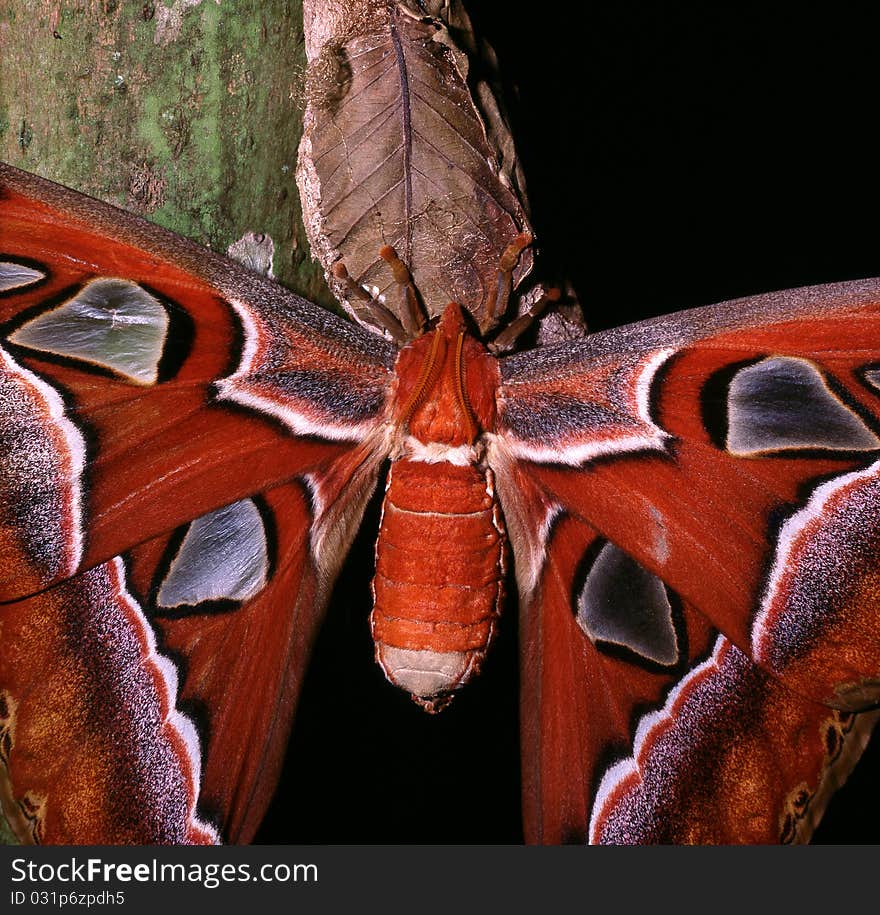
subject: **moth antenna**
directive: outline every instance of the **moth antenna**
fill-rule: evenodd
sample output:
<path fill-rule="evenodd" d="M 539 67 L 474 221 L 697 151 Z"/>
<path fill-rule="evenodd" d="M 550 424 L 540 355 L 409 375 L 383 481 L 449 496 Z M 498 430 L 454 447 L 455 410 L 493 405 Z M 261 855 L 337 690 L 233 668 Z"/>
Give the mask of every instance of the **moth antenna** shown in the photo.
<path fill-rule="evenodd" d="M 464 366 L 462 357 L 465 333 L 460 331 L 457 339 L 455 357 L 455 375 L 456 393 L 459 404 L 464 414 L 468 427 L 468 440 L 472 442 L 477 438 L 478 428 L 468 396 L 464 380 Z"/>
<path fill-rule="evenodd" d="M 423 401 L 430 389 L 442 365 L 443 357 L 445 353 L 445 346 L 444 341 L 440 333 L 436 333 L 433 339 L 431 349 L 422 365 L 419 378 L 410 396 L 401 410 L 401 423 L 407 423 L 415 411 Z"/>

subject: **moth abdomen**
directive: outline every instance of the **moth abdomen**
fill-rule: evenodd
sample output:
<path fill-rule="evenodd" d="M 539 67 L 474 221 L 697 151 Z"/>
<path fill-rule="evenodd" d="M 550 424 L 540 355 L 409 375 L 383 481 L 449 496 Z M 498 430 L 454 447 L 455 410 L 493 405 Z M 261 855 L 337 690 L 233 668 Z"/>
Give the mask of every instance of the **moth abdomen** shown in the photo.
<path fill-rule="evenodd" d="M 403 459 L 393 463 L 389 475 L 376 550 L 376 574 L 373 582 L 374 606 L 370 619 L 377 660 L 391 682 L 409 692 L 414 700 L 431 712 L 444 707 L 450 695 L 478 672 L 495 630 L 504 595 L 506 536 L 490 470 L 473 464 L 431 463 Z"/>

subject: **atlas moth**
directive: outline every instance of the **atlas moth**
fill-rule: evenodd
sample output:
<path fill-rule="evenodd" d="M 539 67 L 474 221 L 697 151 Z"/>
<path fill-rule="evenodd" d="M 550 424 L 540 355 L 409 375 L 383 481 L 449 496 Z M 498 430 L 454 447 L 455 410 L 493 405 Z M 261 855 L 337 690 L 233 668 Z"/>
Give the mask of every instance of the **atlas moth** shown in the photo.
<path fill-rule="evenodd" d="M 5 165 L 0 172 L 0 512 L 0 750 L 3 812 L 20 840 L 53 843 L 194 843 L 250 840 L 272 795 L 309 651 L 336 575 L 374 489 L 385 480 L 371 623 L 378 661 L 391 681 L 437 710 L 476 673 L 499 625 L 506 572 L 511 563 L 521 608 L 521 730 L 525 834 L 531 842 L 786 842 L 807 839 L 830 795 L 856 761 L 874 724 L 879 664 L 876 575 L 880 481 L 880 282 L 872 280 L 788 291 L 692 310 L 513 355 L 493 354 L 512 264 L 528 238 L 518 239 L 499 268 L 499 295 L 477 323 L 453 303 L 432 323 L 414 305 L 387 340 L 325 311 L 256 274 L 124 212 Z M 384 251 L 407 302 L 413 302 L 406 266 Z M 249 716 L 228 715 L 242 689 L 249 697 Z"/>

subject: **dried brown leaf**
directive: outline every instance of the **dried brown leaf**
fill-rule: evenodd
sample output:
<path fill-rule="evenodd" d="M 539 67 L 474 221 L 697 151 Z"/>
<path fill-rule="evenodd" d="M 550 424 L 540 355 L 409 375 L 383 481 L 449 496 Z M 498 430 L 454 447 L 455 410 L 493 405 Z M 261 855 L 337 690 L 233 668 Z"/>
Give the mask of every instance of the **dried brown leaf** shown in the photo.
<path fill-rule="evenodd" d="M 410 270 L 429 314 L 438 314 L 450 300 L 468 308 L 484 330 L 492 324 L 484 309 L 489 291 L 495 284 L 501 252 L 528 225 L 524 209 L 514 190 L 515 157 L 509 135 L 485 83 L 478 87 L 481 106 L 476 103 L 467 82 L 468 59 L 440 18 L 419 17 L 414 4 L 360 0 L 327 3 L 314 1 L 305 3 L 305 34 L 309 66 L 306 85 L 305 129 L 299 155 L 298 178 L 310 241 L 338 298 L 365 324 L 362 303 L 348 301 L 350 290 L 330 272 L 334 262 L 343 261 L 351 278 L 402 318 L 402 296 L 378 250 L 391 244 Z M 514 277 L 518 282 L 531 268 L 531 251 L 525 251 Z M 463 35 L 466 18 L 457 18 L 456 35 Z M 480 110 L 489 112 L 489 128 Z M 446 4 L 434 4 L 441 14 Z"/>

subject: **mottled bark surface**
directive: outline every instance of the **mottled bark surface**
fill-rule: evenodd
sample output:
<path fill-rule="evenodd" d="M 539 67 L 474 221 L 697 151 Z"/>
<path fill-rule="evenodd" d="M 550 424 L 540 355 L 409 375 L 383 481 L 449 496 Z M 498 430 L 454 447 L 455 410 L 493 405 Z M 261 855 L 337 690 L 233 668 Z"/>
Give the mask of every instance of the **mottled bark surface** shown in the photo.
<path fill-rule="evenodd" d="M 123 207 L 221 252 L 248 231 L 269 233 L 275 244 L 274 273 L 283 283 L 311 299 L 331 304 L 319 267 L 311 261 L 302 227 L 294 173 L 302 119 L 301 88 L 305 58 L 299 0 L 258 3 L 245 0 L 182 0 L 146 2 L 34 2 L 7 0 L 0 9 L 0 159 Z"/>
<path fill-rule="evenodd" d="M 532 233 L 512 175 L 516 166 L 512 137 L 499 114 L 494 121 L 481 110 L 478 90 L 499 110 L 484 81 L 469 79 L 470 62 L 457 40 L 474 37 L 463 9 L 455 3 L 463 29 L 452 29 L 448 19 L 426 17 L 424 10 L 377 0 L 338 0 L 335 4 L 305 0 L 305 36 L 308 61 L 304 138 L 299 152 L 298 179 L 312 249 L 321 260 L 336 295 L 355 319 L 372 328 L 380 325 L 350 289 L 368 290 L 407 327 L 390 268 L 379 253 L 384 245 L 392 245 L 412 276 L 428 316 L 439 315 L 451 300 L 467 309 L 483 332 L 493 329 L 500 319 L 494 307 L 499 265 L 505 249 L 523 229 Z M 522 252 L 514 274 L 514 286 L 532 269 L 532 250 Z M 333 276 L 334 267 L 343 264 L 356 287 Z"/>

